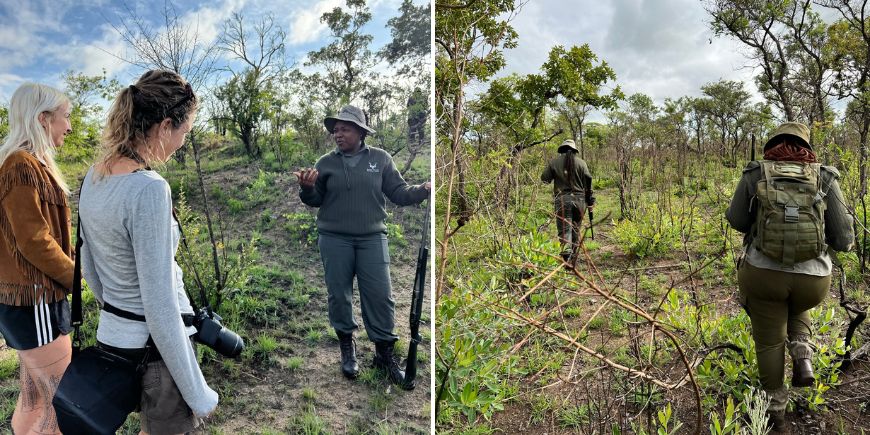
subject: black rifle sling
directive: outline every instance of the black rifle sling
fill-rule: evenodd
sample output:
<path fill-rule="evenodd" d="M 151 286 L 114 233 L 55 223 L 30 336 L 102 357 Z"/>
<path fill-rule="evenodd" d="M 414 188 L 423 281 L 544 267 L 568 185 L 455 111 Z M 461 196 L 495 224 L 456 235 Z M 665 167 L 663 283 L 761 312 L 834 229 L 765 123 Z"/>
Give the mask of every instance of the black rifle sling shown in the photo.
<path fill-rule="evenodd" d="M 72 340 L 72 349 L 73 355 L 77 355 L 81 347 L 81 343 L 80 328 L 82 324 L 82 308 L 81 259 L 80 251 L 83 242 L 81 228 L 80 209 L 77 217 L 77 221 L 74 268 L 73 284 L 71 302 L 71 324 L 74 329 Z M 81 198 L 81 186 L 79 192 L 79 198 Z"/>

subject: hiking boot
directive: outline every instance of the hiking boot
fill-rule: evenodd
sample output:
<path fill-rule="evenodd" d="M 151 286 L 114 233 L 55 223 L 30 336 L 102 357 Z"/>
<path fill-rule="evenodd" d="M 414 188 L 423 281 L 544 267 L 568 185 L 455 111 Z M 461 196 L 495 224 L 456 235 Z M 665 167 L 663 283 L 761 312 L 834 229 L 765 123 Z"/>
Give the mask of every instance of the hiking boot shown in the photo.
<path fill-rule="evenodd" d="M 341 356 L 341 369 L 344 376 L 350 379 L 355 379 L 359 373 L 359 367 L 356 359 L 355 344 L 353 333 L 343 333 L 336 331 L 339 341 Z"/>
<path fill-rule="evenodd" d="M 783 434 L 787 433 L 787 424 L 785 418 L 785 411 L 768 411 L 768 426 L 771 430 L 770 434 Z"/>
<path fill-rule="evenodd" d="M 802 358 L 800 359 L 793 360 L 793 368 L 792 387 L 808 387 L 813 386 L 815 380 L 810 358 Z"/>
<path fill-rule="evenodd" d="M 385 372 L 392 383 L 399 385 L 403 385 L 404 381 L 404 372 L 399 366 L 399 361 L 394 354 L 394 342 L 375 342 L 376 354 L 373 361 L 374 367 Z"/>

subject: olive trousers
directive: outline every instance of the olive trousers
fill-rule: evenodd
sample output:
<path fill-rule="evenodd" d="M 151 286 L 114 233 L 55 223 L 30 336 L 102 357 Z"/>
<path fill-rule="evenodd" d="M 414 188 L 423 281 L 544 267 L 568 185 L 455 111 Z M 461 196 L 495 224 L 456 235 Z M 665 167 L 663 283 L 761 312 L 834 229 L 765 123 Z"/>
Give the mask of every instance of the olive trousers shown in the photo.
<path fill-rule="evenodd" d="M 554 204 L 556 217 L 557 229 L 559 236 L 562 257 L 567 260 L 570 257 L 576 256 L 579 249 L 580 239 L 580 231 L 582 227 L 582 222 L 586 207 L 585 201 L 583 193 L 563 193 L 554 197 Z"/>
<path fill-rule="evenodd" d="M 353 281 L 356 276 L 360 297 L 361 313 L 368 337 L 372 342 L 393 342 L 399 339 L 394 332 L 394 320 L 395 302 L 391 295 L 390 256 L 386 234 L 378 234 L 363 236 L 338 236 L 320 233 L 318 241 L 328 293 L 328 312 L 331 325 L 338 333 L 350 334 L 359 327 L 353 316 Z"/>
<path fill-rule="evenodd" d="M 808 310 L 822 302 L 830 287 L 831 276 L 816 276 L 757 268 L 744 261 L 738 271 L 738 278 L 741 300 L 749 315 L 751 321 L 753 338 L 755 343 L 759 375 L 763 389 L 772 397 L 771 411 L 784 410 L 787 400 L 783 387 L 784 366 L 785 362 L 784 351 L 787 341 L 791 359 L 812 358 L 813 353 L 808 341 L 811 331 L 811 322 Z"/>

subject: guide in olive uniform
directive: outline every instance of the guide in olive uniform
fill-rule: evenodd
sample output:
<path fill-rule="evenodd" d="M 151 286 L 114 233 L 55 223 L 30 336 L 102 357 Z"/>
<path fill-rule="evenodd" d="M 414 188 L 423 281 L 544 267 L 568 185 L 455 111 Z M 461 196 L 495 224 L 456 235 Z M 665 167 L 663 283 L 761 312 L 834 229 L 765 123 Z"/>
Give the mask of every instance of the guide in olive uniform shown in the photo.
<path fill-rule="evenodd" d="M 416 186 L 409 186 L 396 168 L 389 153 L 378 148 L 368 146 L 364 143 L 365 135 L 376 132 L 366 124 L 362 110 L 353 106 L 345 106 L 336 117 L 326 117 L 323 124 L 334 136 L 337 148 L 319 158 L 314 169 L 306 169 L 296 172 L 301 188 L 299 194 L 302 201 L 311 207 L 319 207 L 316 220 L 319 236 L 318 240 L 328 292 L 328 312 L 330 321 L 338 336 L 342 358 L 342 373 L 349 378 L 355 378 L 359 374 L 353 332 L 359 327 L 353 316 L 353 278 L 357 278 L 363 321 L 369 338 L 376 346 L 375 366 L 386 371 L 392 381 L 401 385 L 403 374 L 393 353 L 394 343 L 398 338 L 394 332 L 394 309 L 389 268 L 390 261 L 386 223 L 385 196 L 399 206 L 418 204 L 429 197 L 429 182 Z"/>
<path fill-rule="evenodd" d="M 578 151 L 573 140 L 567 139 L 558 148 L 559 155 L 549 161 L 541 176 L 541 180 L 546 183 L 554 182 L 554 203 L 559 237 L 563 260 L 570 262 L 576 258 L 580 241 L 580 230 L 583 216 L 587 207 L 592 208 L 594 204 L 594 198 L 592 194 L 592 177 L 586 164 L 578 155 Z"/>
<path fill-rule="evenodd" d="M 852 219 L 848 213 L 837 180 L 840 174 L 835 168 L 819 164 L 808 140 L 810 131 L 803 124 L 788 122 L 776 129 L 764 148 L 764 161 L 751 161 L 745 169 L 725 216 L 733 228 L 744 233 L 744 253 L 738 271 L 741 304 L 746 308 L 751 321 L 761 385 L 772 399 L 768 411 L 775 430 L 782 430 L 785 424 L 784 411 L 788 402 L 788 393 L 783 384 L 785 358 L 783 349 L 788 348 L 793 364 L 792 386 L 805 387 L 813 385 L 815 380 L 811 363 L 813 354 L 809 341 L 811 334 L 809 310 L 821 303 L 828 291 L 831 282 L 832 260 L 827 250 L 848 251 L 853 243 Z"/>

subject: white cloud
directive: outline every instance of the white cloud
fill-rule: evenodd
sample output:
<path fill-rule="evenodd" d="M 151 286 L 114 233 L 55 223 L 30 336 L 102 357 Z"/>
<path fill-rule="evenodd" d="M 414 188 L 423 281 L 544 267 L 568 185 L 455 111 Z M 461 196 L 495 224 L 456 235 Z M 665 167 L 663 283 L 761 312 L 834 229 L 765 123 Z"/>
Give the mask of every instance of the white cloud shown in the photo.
<path fill-rule="evenodd" d="M 247 0 L 225 0 L 220 5 L 212 6 L 205 6 L 199 9 L 191 11 L 180 18 L 181 23 L 189 23 L 194 28 L 198 35 L 198 39 L 202 42 L 208 44 L 216 41 L 221 32 L 223 23 L 235 12 L 242 10 L 247 2 Z"/>
<path fill-rule="evenodd" d="M 68 65 L 67 69 L 81 72 L 87 75 L 101 75 L 104 69 L 109 77 L 114 76 L 129 67 L 129 64 L 122 60 L 125 56 L 126 45 L 118 33 L 110 25 L 101 26 L 101 38 L 84 44 L 76 40 L 64 45 L 56 45 L 48 49 L 56 58 L 62 60 Z"/>
<path fill-rule="evenodd" d="M 8 73 L 0 73 L 0 104 L 6 105 L 10 99 L 15 89 L 21 84 L 27 80 L 20 76 Z"/>
<path fill-rule="evenodd" d="M 753 70 L 745 67 L 746 61 L 741 46 L 731 39 L 715 37 L 708 27 L 709 18 L 701 3 L 696 0 L 615 0 L 607 2 L 592 0 L 535 0 L 526 4 L 512 24 L 519 35 L 518 48 L 504 52 L 508 66 L 498 74 L 504 76 L 514 72 L 524 74 L 538 72 L 551 48 L 556 45 L 569 46 L 587 44 L 600 59 L 607 62 L 617 75 L 616 82 L 626 95 L 641 92 L 648 95 L 660 104 L 667 98 L 677 98 L 687 95 L 700 95 L 700 86 L 721 79 L 743 81 L 747 90 L 757 96 Z"/>
<path fill-rule="evenodd" d="M 343 4 L 342 0 L 321 0 L 312 6 L 298 9 L 290 14 L 289 35 L 288 41 L 290 45 L 297 45 L 316 41 L 327 28 L 325 24 L 321 23 L 320 19 L 323 14 Z"/>

